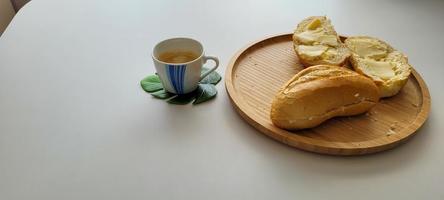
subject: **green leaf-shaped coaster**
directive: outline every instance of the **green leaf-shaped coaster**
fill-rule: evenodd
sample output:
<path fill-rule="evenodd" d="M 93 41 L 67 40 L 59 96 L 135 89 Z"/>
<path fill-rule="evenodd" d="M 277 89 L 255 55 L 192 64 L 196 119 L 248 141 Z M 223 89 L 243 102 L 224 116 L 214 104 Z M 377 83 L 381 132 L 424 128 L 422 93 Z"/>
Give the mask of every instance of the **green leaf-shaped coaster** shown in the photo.
<path fill-rule="evenodd" d="M 162 89 L 155 92 L 149 93 L 154 97 L 160 99 L 167 99 L 171 97 L 176 96 L 176 94 L 170 93 L 165 90 L 162 87 Z"/>
<path fill-rule="evenodd" d="M 147 92 L 152 93 L 150 92 L 155 92 L 160 90 L 164 88 L 163 87 L 158 76 L 159 75 L 152 75 L 145 77 L 140 83 L 142 88 Z"/>
<path fill-rule="evenodd" d="M 167 92 L 163 87 L 158 75 L 151 75 L 146 77 L 140 82 L 141 86 L 145 91 L 149 93 L 154 97 L 158 99 L 165 99 L 167 103 L 183 105 L 188 104 L 194 100 L 193 104 L 199 104 L 205 102 L 214 98 L 217 94 L 217 90 L 214 86 L 219 83 L 221 79 L 221 77 L 215 70 L 207 76 L 199 82 L 198 88 L 194 91 L 186 94 L 178 95 L 171 93 Z M 202 74 L 208 71 L 208 68 L 202 67 Z"/>
<path fill-rule="evenodd" d="M 200 83 L 207 84 L 211 84 L 216 85 L 221 80 L 221 76 L 215 71 L 212 72 L 200 81 Z M 204 67 L 203 66 L 201 74 L 203 74 L 209 70 L 211 69 Z"/>
<path fill-rule="evenodd" d="M 196 100 L 192 103 L 194 104 L 198 104 L 209 100 L 213 98 L 217 95 L 217 90 L 213 84 L 199 84 L 199 86 L 197 90 L 197 95 Z"/>
<path fill-rule="evenodd" d="M 186 94 L 178 95 L 166 101 L 169 103 L 174 104 L 184 105 L 189 103 L 195 99 L 196 97 L 196 92 L 197 90 L 194 91 Z"/>

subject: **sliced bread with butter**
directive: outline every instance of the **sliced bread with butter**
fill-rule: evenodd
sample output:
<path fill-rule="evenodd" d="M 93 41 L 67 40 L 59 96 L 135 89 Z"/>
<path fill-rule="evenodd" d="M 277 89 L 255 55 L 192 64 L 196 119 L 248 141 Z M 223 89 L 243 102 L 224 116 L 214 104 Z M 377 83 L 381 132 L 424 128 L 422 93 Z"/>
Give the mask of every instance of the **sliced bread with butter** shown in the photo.
<path fill-rule="evenodd" d="M 345 64 L 350 54 L 349 50 L 347 48 L 341 41 L 330 21 L 326 16 L 313 16 L 305 19 L 297 25 L 297 27 L 293 35 L 293 43 L 294 49 L 299 58 L 301 63 L 306 67 L 314 65 L 319 65 L 321 64 L 341 66 Z"/>
<path fill-rule="evenodd" d="M 350 61 L 355 71 L 366 76 L 371 78 L 379 88 L 381 97 L 388 97 L 396 95 L 406 83 L 411 72 L 411 67 L 408 62 L 406 55 L 396 50 L 384 41 L 368 36 L 356 36 L 352 37 L 348 37 L 345 41 L 345 45 L 351 50 L 352 54 Z"/>

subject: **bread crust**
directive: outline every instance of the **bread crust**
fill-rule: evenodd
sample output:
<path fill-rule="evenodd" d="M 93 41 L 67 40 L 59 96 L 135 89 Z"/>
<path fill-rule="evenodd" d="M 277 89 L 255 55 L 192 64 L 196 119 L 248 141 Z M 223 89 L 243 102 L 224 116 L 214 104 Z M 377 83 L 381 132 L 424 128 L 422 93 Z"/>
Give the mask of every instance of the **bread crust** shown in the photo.
<path fill-rule="evenodd" d="M 278 127 L 289 130 L 294 130 L 314 127 L 331 118 L 338 116 L 347 116 L 360 114 L 366 112 L 378 102 L 379 98 L 378 88 L 373 81 L 357 73 L 342 67 L 326 65 L 317 65 L 305 69 L 298 73 L 279 90 L 272 103 L 270 115 L 273 124 Z"/>

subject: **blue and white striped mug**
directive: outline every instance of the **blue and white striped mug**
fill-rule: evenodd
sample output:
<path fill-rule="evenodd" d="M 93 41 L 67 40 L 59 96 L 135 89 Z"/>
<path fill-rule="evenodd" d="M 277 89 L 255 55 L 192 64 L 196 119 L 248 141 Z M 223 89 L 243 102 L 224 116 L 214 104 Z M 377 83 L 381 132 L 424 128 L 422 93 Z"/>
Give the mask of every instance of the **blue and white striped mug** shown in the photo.
<path fill-rule="evenodd" d="M 154 47 L 152 55 L 153 60 L 158 75 L 165 89 L 169 92 L 177 94 L 185 94 L 194 91 L 198 86 L 198 82 L 215 70 L 219 65 L 219 61 L 217 57 L 211 56 L 205 56 L 202 44 L 194 39 L 186 38 L 172 38 L 160 42 Z M 159 57 L 164 53 L 175 51 L 191 52 L 198 57 L 193 60 L 182 63 L 171 63 L 163 61 Z M 202 67 L 208 60 L 212 60 L 215 62 L 215 66 L 202 75 L 201 73 Z"/>

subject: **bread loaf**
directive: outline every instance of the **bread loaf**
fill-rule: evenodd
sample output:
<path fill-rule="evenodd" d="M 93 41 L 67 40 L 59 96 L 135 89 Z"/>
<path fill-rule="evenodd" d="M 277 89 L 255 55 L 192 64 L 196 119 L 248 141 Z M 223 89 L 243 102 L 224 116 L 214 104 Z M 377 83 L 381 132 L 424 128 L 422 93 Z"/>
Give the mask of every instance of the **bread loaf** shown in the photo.
<path fill-rule="evenodd" d="M 371 78 L 379 88 L 381 97 L 389 97 L 397 94 L 406 83 L 411 72 L 411 67 L 408 63 L 407 56 L 395 49 L 385 42 L 376 38 L 365 36 L 348 37 L 345 41 L 346 46 L 351 50 L 352 54 L 350 61 L 355 71 L 366 76 Z"/>
<path fill-rule="evenodd" d="M 294 49 L 299 58 L 301 63 L 306 67 L 314 65 L 324 64 L 331 65 L 336 65 L 340 66 L 345 64 L 350 54 L 349 50 L 347 48 L 341 41 L 330 21 L 326 16 L 313 16 L 305 19 L 302 22 L 298 24 L 293 36 L 293 43 Z"/>
<path fill-rule="evenodd" d="M 308 128 L 312 128 L 333 117 L 338 116 L 346 116 L 360 114 L 366 112 L 378 102 L 379 98 L 379 92 L 377 87 L 372 80 L 353 71 L 342 67 L 325 65 L 318 65 L 304 69 L 297 74 L 279 90 L 272 103 L 270 116 L 274 125 L 283 129 L 292 130 Z"/>

